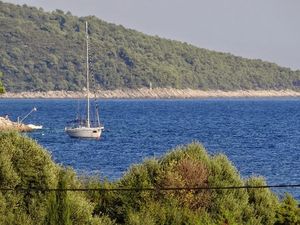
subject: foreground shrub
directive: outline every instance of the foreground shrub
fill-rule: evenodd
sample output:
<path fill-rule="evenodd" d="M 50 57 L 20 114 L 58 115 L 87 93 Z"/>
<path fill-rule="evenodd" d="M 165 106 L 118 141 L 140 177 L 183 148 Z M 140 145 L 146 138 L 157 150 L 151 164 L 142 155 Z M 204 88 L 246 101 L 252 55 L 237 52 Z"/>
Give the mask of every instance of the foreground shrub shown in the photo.
<path fill-rule="evenodd" d="M 175 149 L 159 159 L 153 159 L 147 160 L 142 164 L 132 166 L 128 172 L 116 183 L 114 187 L 141 188 L 153 188 L 158 191 L 147 191 L 125 192 L 113 193 L 102 195 L 97 206 L 98 209 L 104 209 L 97 212 L 107 213 L 121 224 L 217 224 L 274 224 L 276 221 L 276 217 L 280 203 L 277 197 L 268 189 L 241 189 L 219 190 L 184 190 L 160 191 L 160 188 L 189 187 L 218 187 L 252 185 L 266 185 L 265 181 L 259 177 L 252 177 L 247 180 L 243 180 L 236 169 L 224 155 L 209 156 L 203 147 L 197 143 L 193 143 L 189 145 Z M 105 203 L 105 207 L 101 204 Z"/>
<path fill-rule="evenodd" d="M 156 224 L 171 225 L 183 224 L 200 225 L 239 225 L 243 224 L 252 225 L 286 224 L 291 225 L 298 225 L 300 220 L 298 202 L 288 194 L 281 202 L 269 189 L 191 190 L 162 190 L 163 188 L 200 187 L 208 188 L 213 187 L 240 186 L 247 185 L 251 186 L 266 185 L 265 179 L 258 177 L 254 177 L 244 180 L 229 160 L 222 154 L 210 156 L 200 144 L 195 143 L 175 149 L 159 159 L 148 159 L 144 163 L 132 166 L 124 176 L 115 182 L 101 181 L 96 177 L 87 177 L 79 179 L 73 170 L 64 168 L 56 164 L 51 160 L 51 156 L 35 142 L 16 133 L 0 133 L 0 187 L 5 188 L 17 188 L 32 189 L 27 191 L 0 191 L 0 224 L 29 225 L 35 224 L 56 225 L 80 224 L 101 225 L 127 224 L 132 225 L 152 225 Z M 138 189 L 134 191 L 94 191 L 86 193 L 80 192 L 59 191 L 53 192 L 41 191 L 50 188 L 119 188 L 121 187 Z M 153 190 L 145 191 L 137 190 L 144 188 L 153 188 Z"/>
<path fill-rule="evenodd" d="M 37 144 L 33 141 L 13 133 L 0 134 L 0 186 L 6 188 L 26 188 L 44 189 L 56 187 L 57 183 L 56 177 L 58 173 L 59 169 L 52 161 L 50 155 Z M 43 223 L 45 217 L 47 213 L 47 204 L 49 196 L 49 193 L 34 192 L 18 192 L 8 191 L 1 193 L 2 213 L 0 216 L 3 224 L 26 224 Z"/>
<path fill-rule="evenodd" d="M 0 187 L 5 188 L 20 188 L 41 190 L 55 188 L 75 188 L 81 186 L 81 182 L 76 178 L 75 174 L 72 170 L 63 168 L 57 165 L 52 161 L 49 153 L 43 149 L 35 142 L 27 138 L 15 133 L 0 133 Z M 47 224 L 51 225 L 62 224 L 109 224 L 99 218 L 92 216 L 94 205 L 81 193 L 59 192 L 47 192 L 33 191 L 5 191 L 0 192 L 0 225 L 12 224 L 16 225 Z M 105 218 L 106 222 L 109 219 Z"/>
<path fill-rule="evenodd" d="M 300 209 L 298 203 L 293 199 L 291 195 L 287 194 L 286 194 L 285 198 L 282 201 L 282 203 L 276 215 L 276 222 L 275 224 L 277 225 L 300 224 Z"/>

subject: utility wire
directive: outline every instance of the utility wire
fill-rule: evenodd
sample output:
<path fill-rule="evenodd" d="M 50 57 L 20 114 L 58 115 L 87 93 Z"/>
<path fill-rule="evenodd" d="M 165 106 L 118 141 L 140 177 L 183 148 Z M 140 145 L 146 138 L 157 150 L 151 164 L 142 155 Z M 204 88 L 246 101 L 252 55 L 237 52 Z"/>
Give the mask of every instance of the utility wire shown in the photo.
<path fill-rule="evenodd" d="M 0 188 L 0 191 L 4 191 L 27 192 L 66 192 L 64 191 L 73 192 L 120 192 L 118 191 L 125 192 L 141 192 L 146 191 L 150 192 L 163 191 L 179 191 L 183 190 L 190 191 L 195 191 L 218 190 L 228 190 L 247 189 L 251 189 L 282 188 L 300 188 L 300 184 L 282 184 L 280 185 L 264 185 L 252 186 L 248 185 L 244 186 L 240 186 L 208 187 L 172 187 L 150 188 L 128 188 L 124 187 L 116 188 Z"/>

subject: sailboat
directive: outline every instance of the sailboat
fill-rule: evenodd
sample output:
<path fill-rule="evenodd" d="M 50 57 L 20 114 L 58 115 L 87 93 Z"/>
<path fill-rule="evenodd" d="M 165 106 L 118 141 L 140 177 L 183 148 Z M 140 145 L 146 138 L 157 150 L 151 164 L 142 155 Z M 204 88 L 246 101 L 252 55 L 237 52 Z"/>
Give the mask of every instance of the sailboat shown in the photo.
<path fill-rule="evenodd" d="M 65 132 L 71 137 L 76 138 L 88 138 L 99 139 L 104 128 L 101 124 L 99 118 L 98 107 L 95 108 L 96 112 L 95 113 L 96 120 L 92 122 L 90 115 L 91 115 L 90 110 L 90 101 L 89 80 L 89 43 L 88 28 L 88 24 L 87 21 L 85 25 L 86 41 L 86 91 L 87 105 L 87 109 L 86 118 L 82 119 L 76 118 L 75 123 L 70 126 L 66 126 L 65 128 Z"/>

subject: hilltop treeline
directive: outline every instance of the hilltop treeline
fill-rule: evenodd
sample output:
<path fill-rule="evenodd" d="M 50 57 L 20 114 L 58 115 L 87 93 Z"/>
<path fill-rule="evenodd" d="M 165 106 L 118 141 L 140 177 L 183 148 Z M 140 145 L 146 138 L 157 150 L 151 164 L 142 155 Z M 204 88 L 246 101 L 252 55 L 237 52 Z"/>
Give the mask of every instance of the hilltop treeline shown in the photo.
<path fill-rule="evenodd" d="M 32 140 L 14 133 L 0 133 L 0 225 L 13 224 L 17 225 L 46 224 L 50 225 L 65 224 L 113 225 L 119 224 L 142 225 L 176 225 L 189 224 L 193 225 L 230 224 L 295 225 L 300 223 L 300 210 L 295 199 L 288 195 L 281 201 L 268 189 L 208 190 L 185 190 L 161 191 L 160 188 L 186 187 L 203 187 L 255 185 L 267 185 L 262 177 L 252 177 L 245 180 L 241 178 L 237 170 L 224 155 L 209 156 L 203 147 L 197 142 L 174 150 L 159 159 L 146 160 L 143 164 L 133 165 L 123 177 L 114 182 L 102 181 L 95 177 L 79 178 L 71 168 L 65 168 L 53 162 L 49 153 Z M 60 191 L 54 192 L 42 190 L 49 189 L 81 189 L 79 188 L 102 189 L 131 188 L 135 189 L 148 188 L 153 188 L 158 191 L 115 191 L 110 192 L 96 191 L 84 192 Z M 23 189 L 23 191 L 9 191 L 4 189 Z"/>
<path fill-rule="evenodd" d="M 149 36 L 133 30 L 105 22 L 95 17 L 77 17 L 68 12 L 57 10 L 50 13 L 33 7 L 16 5 L 0 2 L 0 71 L 4 73 L 3 80 L 5 87 L 8 91 L 81 90 L 84 86 L 85 51 L 84 40 L 84 22 L 88 20 L 91 45 L 91 64 L 96 85 L 103 89 L 134 88 L 149 87 L 151 82 L 152 87 L 164 87 L 202 89 L 226 90 L 271 89 L 300 89 L 300 72 L 281 67 L 275 64 L 258 60 L 251 60 L 238 57 L 225 53 L 221 53 L 195 47 L 186 43 L 163 39 L 156 36 Z"/>

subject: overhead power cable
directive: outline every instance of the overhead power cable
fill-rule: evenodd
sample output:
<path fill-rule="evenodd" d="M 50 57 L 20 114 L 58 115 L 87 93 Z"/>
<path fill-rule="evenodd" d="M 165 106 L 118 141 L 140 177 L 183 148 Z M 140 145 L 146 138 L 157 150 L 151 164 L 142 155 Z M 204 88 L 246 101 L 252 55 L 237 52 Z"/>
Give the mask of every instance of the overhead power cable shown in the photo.
<path fill-rule="evenodd" d="M 140 188 L 128 188 L 124 187 L 114 188 L 4 188 L 0 188 L 0 191 L 6 191 L 27 192 L 66 192 L 64 191 L 73 192 L 128 192 L 138 192 L 149 191 L 153 192 L 158 191 L 180 191 L 184 190 L 189 191 L 196 191 L 219 190 L 226 190 L 249 189 L 264 189 L 271 188 L 275 189 L 280 188 L 300 188 L 300 184 L 283 184 L 279 185 L 264 185 L 252 186 L 248 185 L 244 186 L 227 186 L 221 187 L 223 186 L 213 187 L 164 187 L 152 188 L 153 187 L 146 188 L 148 187 Z"/>

